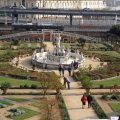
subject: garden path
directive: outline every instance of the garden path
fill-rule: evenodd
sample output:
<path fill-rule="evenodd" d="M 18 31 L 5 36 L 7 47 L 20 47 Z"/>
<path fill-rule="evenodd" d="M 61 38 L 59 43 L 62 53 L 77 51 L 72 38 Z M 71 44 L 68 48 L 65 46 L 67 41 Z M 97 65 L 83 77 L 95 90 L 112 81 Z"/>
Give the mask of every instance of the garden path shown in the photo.
<path fill-rule="evenodd" d="M 84 94 L 85 90 L 83 89 L 76 89 L 74 88 L 78 88 L 78 84 L 77 83 L 73 81 L 72 77 L 69 77 L 69 79 L 71 82 L 71 89 L 69 90 L 66 89 L 61 91 L 62 95 L 66 105 L 70 118 L 70 120 L 84 120 L 90 118 L 88 119 L 93 119 L 94 117 L 94 119 L 98 118 L 96 114 L 92 108 L 90 108 L 88 109 L 86 105 L 86 109 L 82 109 L 82 105 L 81 100 L 82 94 Z"/>

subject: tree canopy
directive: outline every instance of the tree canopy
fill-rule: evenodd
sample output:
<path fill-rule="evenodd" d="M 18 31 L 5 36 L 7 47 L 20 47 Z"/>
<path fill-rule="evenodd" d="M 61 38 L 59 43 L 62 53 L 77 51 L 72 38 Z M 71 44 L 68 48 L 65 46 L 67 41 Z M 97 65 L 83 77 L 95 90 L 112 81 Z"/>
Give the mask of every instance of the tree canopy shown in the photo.
<path fill-rule="evenodd" d="M 118 36 L 120 36 L 120 25 L 116 25 L 112 26 L 112 27 L 109 32 Z"/>

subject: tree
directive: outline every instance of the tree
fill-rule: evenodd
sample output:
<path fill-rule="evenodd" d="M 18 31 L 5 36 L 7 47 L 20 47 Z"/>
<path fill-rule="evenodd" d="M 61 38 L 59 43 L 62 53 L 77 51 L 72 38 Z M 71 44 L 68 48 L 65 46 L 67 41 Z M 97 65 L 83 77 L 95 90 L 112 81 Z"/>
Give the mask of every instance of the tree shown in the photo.
<path fill-rule="evenodd" d="M 8 89 L 12 86 L 11 85 L 9 82 L 5 82 L 1 84 L 1 90 L 4 92 L 1 94 L 6 94 Z"/>
<path fill-rule="evenodd" d="M 53 72 L 51 73 L 38 73 L 37 81 L 38 80 L 40 82 L 41 88 L 43 91 L 43 96 L 44 98 L 47 93 L 48 89 L 52 89 L 57 91 L 56 92 L 58 95 L 60 93 L 60 89 L 62 89 L 62 85 L 60 81 L 58 76 Z"/>
<path fill-rule="evenodd" d="M 92 86 L 92 82 L 89 76 L 84 75 L 82 80 L 81 81 L 82 86 L 86 91 L 86 93 L 89 93 Z"/>
<path fill-rule="evenodd" d="M 47 93 L 48 88 L 49 90 L 49 83 L 50 79 L 48 78 L 47 77 L 44 73 L 40 74 L 38 73 L 37 79 L 40 83 L 41 88 L 43 92 L 43 96 L 44 98 Z"/>
<path fill-rule="evenodd" d="M 81 38 L 77 39 L 77 41 L 81 46 L 83 48 L 85 44 L 86 40 L 84 38 Z"/>
<path fill-rule="evenodd" d="M 49 73 L 49 77 L 50 79 L 51 77 L 50 88 L 56 90 L 57 95 L 59 95 L 60 91 L 60 89 L 63 89 L 63 87 L 60 81 L 59 75 L 58 77 L 54 72 L 50 74 Z"/>
<path fill-rule="evenodd" d="M 112 27 L 109 32 L 118 36 L 120 36 L 120 25 L 116 25 L 112 26 Z"/>
<path fill-rule="evenodd" d="M 15 40 L 13 39 L 11 43 L 11 45 L 13 45 L 18 46 L 19 44 L 19 40 Z"/>

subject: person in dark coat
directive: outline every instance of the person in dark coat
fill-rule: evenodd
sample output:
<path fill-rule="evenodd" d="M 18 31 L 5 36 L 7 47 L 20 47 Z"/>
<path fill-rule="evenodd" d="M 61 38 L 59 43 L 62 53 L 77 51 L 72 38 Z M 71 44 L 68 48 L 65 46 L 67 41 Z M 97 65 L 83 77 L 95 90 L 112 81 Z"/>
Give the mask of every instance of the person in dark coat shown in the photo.
<path fill-rule="evenodd" d="M 93 98 L 90 93 L 87 95 L 88 107 L 89 109 L 91 106 L 91 104 L 93 100 Z"/>
<path fill-rule="evenodd" d="M 61 77 L 62 70 L 62 66 L 60 64 L 58 68 L 59 72 L 59 73 Z"/>
<path fill-rule="evenodd" d="M 70 82 L 67 78 L 67 84 L 69 90 L 70 88 Z"/>
<path fill-rule="evenodd" d="M 64 86 L 66 89 L 67 78 L 65 77 L 63 77 L 64 82 Z"/>
<path fill-rule="evenodd" d="M 61 66 L 61 71 L 63 77 L 64 75 L 64 66 Z"/>
<path fill-rule="evenodd" d="M 69 77 L 70 76 L 71 76 L 72 69 L 70 65 L 68 68 Z"/>

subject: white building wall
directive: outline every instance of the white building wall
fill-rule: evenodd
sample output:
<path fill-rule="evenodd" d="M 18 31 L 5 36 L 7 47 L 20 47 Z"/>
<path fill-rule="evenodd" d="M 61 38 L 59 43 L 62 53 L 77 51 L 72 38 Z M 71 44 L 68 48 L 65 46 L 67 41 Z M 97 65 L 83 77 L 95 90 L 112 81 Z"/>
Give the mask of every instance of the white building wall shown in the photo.
<path fill-rule="evenodd" d="M 106 4 L 104 4 L 104 0 L 25 0 L 26 9 L 27 8 L 37 7 L 40 8 L 54 8 L 58 9 L 56 8 L 65 9 L 82 9 L 86 8 L 95 9 L 101 9 L 106 8 Z M 0 0 L 0 7 L 9 6 L 13 6 L 14 4 L 15 2 L 18 7 L 22 4 L 22 0 Z M 20 18 L 25 17 L 30 20 L 30 19 L 36 21 L 36 19 L 39 19 L 43 17 L 43 15 L 24 15 L 26 16 L 21 15 L 19 16 Z"/>
<path fill-rule="evenodd" d="M 27 8 L 31 8 L 32 6 L 34 7 L 36 6 L 40 8 L 44 7 L 47 8 L 62 8 L 66 9 L 64 8 L 69 9 L 82 9 L 88 7 L 86 8 L 97 9 L 102 9 L 106 7 L 106 4 L 104 4 L 104 0 L 26 0 L 26 6 Z M 13 6 L 14 4 L 15 2 L 17 6 L 20 6 L 22 4 L 22 0 L 0 0 L 0 5 L 1 7 L 6 6 Z"/>

